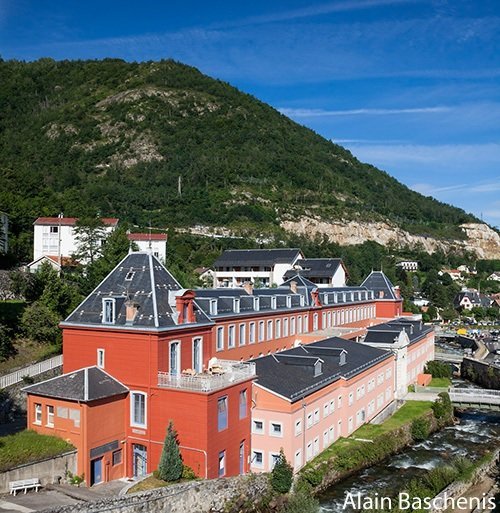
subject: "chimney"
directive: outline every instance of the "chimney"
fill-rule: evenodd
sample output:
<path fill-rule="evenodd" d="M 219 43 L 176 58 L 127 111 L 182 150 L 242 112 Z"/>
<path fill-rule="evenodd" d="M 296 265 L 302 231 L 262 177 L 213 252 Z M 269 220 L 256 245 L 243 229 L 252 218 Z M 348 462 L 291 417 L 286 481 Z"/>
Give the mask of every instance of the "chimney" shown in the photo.
<path fill-rule="evenodd" d="M 254 287 L 252 282 L 251 281 L 247 281 L 243 283 L 243 287 L 245 291 L 246 291 L 248 295 L 253 295 L 253 291 Z"/>
<path fill-rule="evenodd" d="M 178 324 L 191 323 L 197 322 L 196 321 L 194 309 L 194 299 L 195 295 L 193 291 L 189 290 L 185 290 L 183 294 L 175 297 L 176 305 L 176 309 L 178 316 Z"/>
<path fill-rule="evenodd" d="M 293 280 L 293 281 L 290 282 L 290 290 L 293 294 L 297 294 L 298 289 L 297 288 L 297 282 Z"/>
<path fill-rule="evenodd" d="M 313 306 L 318 307 L 322 306 L 320 301 L 318 288 L 316 289 L 311 292 Z"/>
<path fill-rule="evenodd" d="M 139 310 L 140 306 L 139 304 L 131 300 L 127 300 L 125 304 L 126 308 L 126 324 L 132 324 L 134 321 L 136 317 Z"/>

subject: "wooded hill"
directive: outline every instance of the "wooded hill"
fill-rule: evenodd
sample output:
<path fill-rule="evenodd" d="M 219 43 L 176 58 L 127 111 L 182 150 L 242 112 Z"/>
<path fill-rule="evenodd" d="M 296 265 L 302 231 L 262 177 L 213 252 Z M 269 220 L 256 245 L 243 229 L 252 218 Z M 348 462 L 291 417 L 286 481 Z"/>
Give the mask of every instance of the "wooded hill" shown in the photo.
<path fill-rule="evenodd" d="M 296 217 L 306 213 L 326 219 L 388 220 L 411 233 L 460 238 L 464 235 L 457 225 L 478 220 L 463 211 L 412 191 L 384 172 L 360 162 L 348 151 L 289 119 L 269 106 L 223 82 L 207 77 L 194 68 L 169 60 L 158 62 L 132 63 L 111 59 L 100 61 L 56 61 L 44 59 L 34 62 L 0 61 L 0 208 L 11 215 L 14 248 L 21 258 L 24 253 L 28 258 L 33 219 L 41 215 L 85 216 L 90 215 L 114 216 L 134 224 L 173 227 L 200 223 L 228 227 L 248 233 L 280 234 L 279 222 L 285 217 Z"/>

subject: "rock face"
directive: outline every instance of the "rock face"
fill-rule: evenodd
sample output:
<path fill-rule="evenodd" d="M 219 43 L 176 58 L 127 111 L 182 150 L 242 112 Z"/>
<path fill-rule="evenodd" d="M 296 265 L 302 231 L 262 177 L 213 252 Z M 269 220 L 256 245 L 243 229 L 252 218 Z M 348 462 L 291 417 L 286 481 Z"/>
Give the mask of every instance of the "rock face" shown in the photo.
<path fill-rule="evenodd" d="M 357 245 L 369 240 L 374 241 L 382 245 L 394 244 L 399 247 L 406 246 L 412 247 L 420 245 L 429 254 L 439 249 L 448 250 L 452 248 L 465 250 L 476 254 L 479 259 L 500 259 L 500 235 L 485 224 L 475 223 L 461 225 L 468 238 L 464 240 L 453 239 L 449 240 L 443 240 L 411 234 L 396 226 L 383 222 L 333 221 L 329 222 L 311 217 L 304 217 L 296 221 L 283 221 L 280 226 L 287 231 L 313 238 L 317 235 L 326 235 L 330 241 L 343 245 Z"/>

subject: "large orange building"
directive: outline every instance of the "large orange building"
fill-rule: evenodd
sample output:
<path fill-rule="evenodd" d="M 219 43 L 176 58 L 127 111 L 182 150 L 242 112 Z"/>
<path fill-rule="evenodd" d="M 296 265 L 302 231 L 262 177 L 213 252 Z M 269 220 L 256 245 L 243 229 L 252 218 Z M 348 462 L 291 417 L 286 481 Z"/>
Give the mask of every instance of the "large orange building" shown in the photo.
<path fill-rule="evenodd" d="M 245 473 L 250 469 L 252 380 L 256 377 L 255 363 L 250 360 L 286 350 L 311 341 L 307 336 L 324 329 L 375 324 L 379 299 L 367 286 L 318 289 L 316 285 L 298 274 L 279 287 L 270 289 L 253 289 L 250 285 L 239 289 L 216 289 L 184 290 L 153 254 L 146 252 L 130 253 L 75 310 L 61 325 L 63 332 L 64 375 L 28 388 L 28 427 L 44 433 L 52 433 L 72 441 L 78 449 L 78 468 L 89 485 L 121 477 L 140 476 L 157 469 L 168 423 L 172 420 L 178 433 L 183 460 L 200 476 L 208 478 Z M 121 393 L 106 393 L 96 398 L 91 392 L 84 400 L 66 384 L 82 380 L 88 391 L 110 382 Z M 401 300 L 395 297 L 383 309 L 389 319 L 401 310 Z M 75 424 L 76 410 L 80 410 L 80 425 Z"/>

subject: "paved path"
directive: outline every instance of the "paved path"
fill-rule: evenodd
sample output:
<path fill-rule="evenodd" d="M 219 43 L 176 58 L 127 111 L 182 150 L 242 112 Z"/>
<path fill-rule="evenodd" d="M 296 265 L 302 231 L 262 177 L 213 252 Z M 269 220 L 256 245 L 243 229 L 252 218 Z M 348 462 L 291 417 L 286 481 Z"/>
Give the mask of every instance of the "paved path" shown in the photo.
<path fill-rule="evenodd" d="M 421 401 L 427 401 L 431 402 L 436 400 L 438 397 L 438 393 L 432 393 L 416 392 L 418 393 L 413 392 L 409 392 L 405 397 L 404 399 L 406 400 Z"/>

